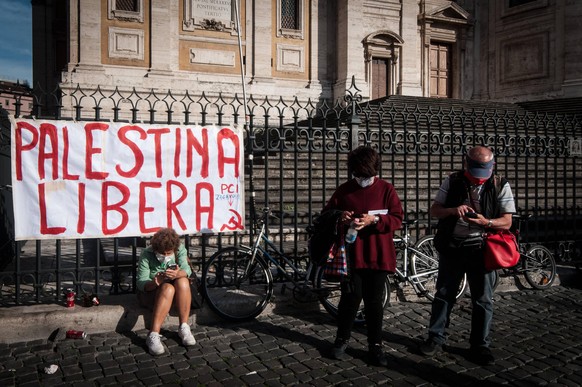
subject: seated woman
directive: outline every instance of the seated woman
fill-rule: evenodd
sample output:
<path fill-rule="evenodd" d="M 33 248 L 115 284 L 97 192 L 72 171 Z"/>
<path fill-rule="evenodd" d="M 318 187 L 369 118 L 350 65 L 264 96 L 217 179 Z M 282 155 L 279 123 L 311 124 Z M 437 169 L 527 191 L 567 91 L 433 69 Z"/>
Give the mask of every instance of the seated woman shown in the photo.
<path fill-rule="evenodd" d="M 138 298 L 141 305 L 148 307 L 153 311 L 151 328 L 146 341 L 149 352 L 153 355 L 162 355 L 165 351 L 160 338 L 160 331 L 162 324 L 172 305 L 178 310 L 180 326 L 177 333 L 185 346 L 195 345 L 196 341 L 191 332 L 188 322 L 191 304 L 191 295 L 189 278 L 191 271 L 187 258 L 187 252 L 177 233 L 172 228 L 162 228 L 154 234 L 151 240 L 151 245 L 143 250 L 139 258 L 137 277 Z"/>

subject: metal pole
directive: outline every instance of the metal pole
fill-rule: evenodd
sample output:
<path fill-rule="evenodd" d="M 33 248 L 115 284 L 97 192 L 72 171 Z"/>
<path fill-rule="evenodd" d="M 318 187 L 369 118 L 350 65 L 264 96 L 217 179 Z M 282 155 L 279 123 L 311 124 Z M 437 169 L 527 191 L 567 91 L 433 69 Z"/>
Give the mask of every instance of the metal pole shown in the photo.
<path fill-rule="evenodd" d="M 235 7 L 236 25 L 237 35 L 239 50 L 239 57 L 241 72 L 241 78 L 243 95 L 244 111 L 244 125 L 249 131 L 249 135 L 252 139 L 252 128 L 249 127 L 249 114 L 246 91 L 245 71 L 245 67 L 243 64 L 242 43 L 241 38 L 241 28 L 239 6 L 239 0 L 234 0 Z M 249 173 L 250 203 L 251 224 L 249 237 L 251 241 L 253 240 L 254 226 L 257 220 L 256 217 L 255 192 L 254 188 L 253 169 L 254 156 L 253 153 L 253 146 L 252 141 L 249 141 L 249 150 L 248 159 Z"/>
<path fill-rule="evenodd" d="M 248 123 L 248 110 L 246 92 L 245 70 L 245 66 L 243 64 L 242 44 L 241 37 L 240 18 L 239 5 L 238 7 L 239 0 L 234 0 L 235 7 L 236 21 L 237 36 L 239 49 L 239 57 L 241 72 L 241 77 L 243 96 L 244 103 L 245 125 Z"/>

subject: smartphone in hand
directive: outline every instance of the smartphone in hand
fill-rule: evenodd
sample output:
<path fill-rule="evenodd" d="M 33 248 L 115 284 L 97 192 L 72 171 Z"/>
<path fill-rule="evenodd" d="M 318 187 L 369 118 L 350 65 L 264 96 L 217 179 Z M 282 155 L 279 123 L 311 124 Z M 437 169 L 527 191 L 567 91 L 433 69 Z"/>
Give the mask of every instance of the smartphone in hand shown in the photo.
<path fill-rule="evenodd" d="M 478 215 L 474 212 L 468 212 L 464 214 L 465 217 L 474 219 L 478 218 Z"/>
<path fill-rule="evenodd" d="M 169 265 L 166 269 L 166 270 L 170 269 L 171 270 L 175 270 L 179 267 L 178 266 L 177 264 L 173 264 Z"/>

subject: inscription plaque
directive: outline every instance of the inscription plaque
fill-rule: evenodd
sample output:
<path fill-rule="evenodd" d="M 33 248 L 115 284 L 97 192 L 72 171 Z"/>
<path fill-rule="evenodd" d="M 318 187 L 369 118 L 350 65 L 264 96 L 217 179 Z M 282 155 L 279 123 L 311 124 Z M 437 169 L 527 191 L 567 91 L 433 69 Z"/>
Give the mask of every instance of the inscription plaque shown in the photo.
<path fill-rule="evenodd" d="M 232 0 L 196 0 L 192 2 L 192 17 L 196 20 L 197 24 L 203 20 L 214 20 L 219 21 L 226 25 L 230 25 L 232 18 Z"/>

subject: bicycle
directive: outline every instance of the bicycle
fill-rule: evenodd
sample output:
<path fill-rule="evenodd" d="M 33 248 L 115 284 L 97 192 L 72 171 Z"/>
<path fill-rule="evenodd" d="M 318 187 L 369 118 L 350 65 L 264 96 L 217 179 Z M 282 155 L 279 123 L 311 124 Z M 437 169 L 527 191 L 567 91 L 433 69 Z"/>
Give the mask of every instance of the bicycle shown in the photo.
<path fill-rule="evenodd" d="M 519 274 L 523 274 L 526 280 L 534 289 L 541 290 L 549 288 L 555 280 L 556 274 L 556 264 L 553 255 L 545 246 L 532 244 L 528 249 L 528 244 L 520 242 L 520 234 L 521 224 L 533 216 L 530 214 L 527 215 L 513 215 L 513 219 L 517 221 L 517 226 L 514 231 L 520 252 L 520 257 L 518 262 L 515 266 L 508 268 L 503 268 L 495 271 L 495 276 L 493 288 L 495 290 L 499 283 L 501 277 L 517 276 Z"/>
<path fill-rule="evenodd" d="M 293 298 L 300 302 L 308 302 L 319 301 L 333 317 L 337 317 L 337 306 L 341 292 L 339 278 L 325 275 L 325 265 L 317 265 L 307 258 L 298 262 L 308 262 L 306 269 L 293 263 L 293 259 L 278 249 L 274 242 L 268 237 L 267 220 L 270 214 L 269 209 L 264 208 L 260 227 L 250 247 L 244 245 L 223 248 L 212 255 L 203 269 L 202 278 L 202 289 L 209 306 L 215 313 L 226 320 L 241 321 L 253 319 L 265 310 L 273 294 L 273 271 L 293 285 Z M 363 322 L 365 318 L 362 304 L 356 315 L 356 322 Z M 383 299 L 384 307 L 388 302 L 389 284 L 387 280 Z M 283 285 L 282 292 L 287 288 Z"/>
<path fill-rule="evenodd" d="M 396 288 L 400 289 L 400 283 L 407 283 L 411 285 L 418 297 L 425 297 L 432 301 L 436 292 L 436 283 L 438 272 L 438 266 L 439 256 L 434 244 L 434 235 L 426 235 L 419 239 L 416 243 L 412 244 L 409 229 L 413 225 L 417 223 L 417 220 L 402 221 L 402 232 L 400 235 L 396 234 L 394 240 L 397 250 L 397 262 L 402 262 L 402 266 L 396 268 L 395 272 L 392 276 Z M 467 282 L 466 275 L 464 275 L 456 295 L 457 300 L 465 293 Z M 410 275 L 408 270 L 410 265 Z"/>

